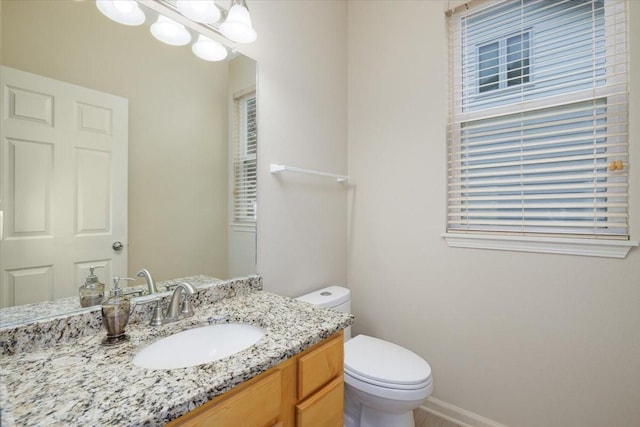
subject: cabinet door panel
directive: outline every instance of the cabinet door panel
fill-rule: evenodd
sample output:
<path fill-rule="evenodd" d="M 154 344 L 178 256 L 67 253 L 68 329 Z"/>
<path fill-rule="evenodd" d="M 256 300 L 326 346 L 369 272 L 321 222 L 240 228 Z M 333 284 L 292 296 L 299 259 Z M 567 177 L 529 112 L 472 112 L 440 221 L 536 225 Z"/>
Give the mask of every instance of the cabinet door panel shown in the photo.
<path fill-rule="evenodd" d="M 332 381 L 325 387 L 313 395 L 296 406 L 296 427 L 343 427 L 343 399 L 344 395 L 343 384 L 343 377 L 341 376 Z"/>
<path fill-rule="evenodd" d="M 302 400 L 321 387 L 333 378 L 343 373 L 343 360 L 344 358 L 343 341 L 340 337 L 336 337 L 320 347 L 301 357 L 298 362 L 298 399 Z"/>
<path fill-rule="evenodd" d="M 229 397 L 220 401 L 210 407 L 198 408 L 173 422 L 172 426 L 186 426 L 193 427 L 208 426 L 235 427 L 239 426 L 248 427 L 263 427 L 276 425 L 281 407 L 281 379 L 280 370 L 272 373 Z"/>

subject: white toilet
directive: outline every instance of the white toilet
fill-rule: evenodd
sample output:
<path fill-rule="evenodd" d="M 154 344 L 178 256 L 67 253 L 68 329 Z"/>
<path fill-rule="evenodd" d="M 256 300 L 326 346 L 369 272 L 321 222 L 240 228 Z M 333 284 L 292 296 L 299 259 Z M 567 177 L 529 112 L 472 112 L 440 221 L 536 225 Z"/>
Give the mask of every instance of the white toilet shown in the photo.
<path fill-rule="evenodd" d="M 431 393 L 433 388 L 430 365 L 417 354 L 393 343 L 364 335 L 359 335 L 351 339 L 349 327 L 345 331 L 344 362 L 345 400 L 344 427 L 414 427 L 413 410 L 422 404 Z M 339 286 L 331 286 L 296 298 L 300 300 L 342 312 L 350 312 L 350 290 Z"/>

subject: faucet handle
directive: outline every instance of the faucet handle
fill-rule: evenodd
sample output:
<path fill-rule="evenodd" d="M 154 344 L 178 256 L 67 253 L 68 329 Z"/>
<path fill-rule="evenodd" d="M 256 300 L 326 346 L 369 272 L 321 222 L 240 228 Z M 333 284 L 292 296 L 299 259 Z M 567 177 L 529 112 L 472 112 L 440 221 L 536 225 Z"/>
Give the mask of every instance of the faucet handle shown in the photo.
<path fill-rule="evenodd" d="M 149 324 L 151 326 L 161 326 L 164 322 L 164 318 L 162 305 L 161 301 L 163 300 L 160 297 L 156 302 L 156 304 L 153 309 L 151 318 Z"/>
<path fill-rule="evenodd" d="M 180 313 L 185 317 L 189 317 L 194 315 L 194 312 L 191 300 L 190 295 L 189 295 L 185 293 L 185 295 L 181 305 L 181 311 Z"/>

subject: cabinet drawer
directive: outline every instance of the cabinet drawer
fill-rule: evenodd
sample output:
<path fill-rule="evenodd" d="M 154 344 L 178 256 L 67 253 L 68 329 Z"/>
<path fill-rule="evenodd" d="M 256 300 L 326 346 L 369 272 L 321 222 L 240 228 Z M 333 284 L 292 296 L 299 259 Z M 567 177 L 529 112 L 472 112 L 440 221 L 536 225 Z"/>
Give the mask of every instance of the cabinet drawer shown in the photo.
<path fill-rule="evenodd" d="M 298 359 L 298 399 L 302 400 L 331 380 L 337 376 L 342 376 L 343 368 L 343 343 L 342 334 Z"/>
<path fill-rule="evenodd" d="M 281 409 L 281 374 L 279 369 L 236 392 L 232 390 L 229 397 L 211 401 L 210 404 L 206 404 L 175 420 L 169 425 L 173 426 L 210 426 L 233 427 L 241 426 L 246 427 L 262 427 L 276 425 Z"/>
<path fill-rule="evenodd" d="M 336 378 L 323 388 L 296 406 L 296 427 L 343 427 L 343 398 L 344 394 L 343 383 L 343 375 Z"/>

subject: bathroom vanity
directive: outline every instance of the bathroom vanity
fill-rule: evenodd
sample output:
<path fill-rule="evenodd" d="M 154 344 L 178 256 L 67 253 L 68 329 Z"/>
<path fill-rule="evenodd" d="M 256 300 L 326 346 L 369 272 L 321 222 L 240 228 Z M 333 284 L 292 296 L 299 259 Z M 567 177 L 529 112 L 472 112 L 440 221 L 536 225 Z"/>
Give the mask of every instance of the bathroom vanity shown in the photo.
<path fill-rule="evenodd" d="M 86 335 L 33 349 L 16 351 L 28 337 L 20 336 L 19 328 L 0 328 L 0 348 L 3 352 L 0 370 L 0 421 L 3 426 L 44 425 L 164 425 L 196 425 L 213 418 L 217 425 L 295 426 L 317 425 L 317 420 L 336 420 L 335 425 L 341 425 L 342 415 L 343 330 L 354 321 L 351 315 L 331 311 L 262 291 L 261 277 L 248 280 L 223 281 L 199 287 L 194 317 L 154 328 L 147 325 L 143 317 L 126 328 L 131 340 L 121 345 L 112 347 L 100 346 L 106 332 L 100 328 Z M 130 360 L 140 349 L 157 340 L 184 330 L 218 322 L 243 322 L 265 329 L 265 336 L 249 348 L 226 358 L 188 368 L 152 370 L 135 366 Z M 64 320 L 40 320 L 40 326 L 29 328 L 31 335 L 38 329 L 54 332 Z M 43 337 L 33 337 L 38 342 L 47 342 Z M 57 323 L 53 327 L 46 322 Z"/>
<path fill-rule="evenodd" d="M 276 366 L 173 421 L 167 426 L 186 426 L 209 425 L 234 426 L 287 426 L 310 427 L 321 425 L 334 426 L 342 426 L 343 412 L 343 332 L 339 333 Z"/>

